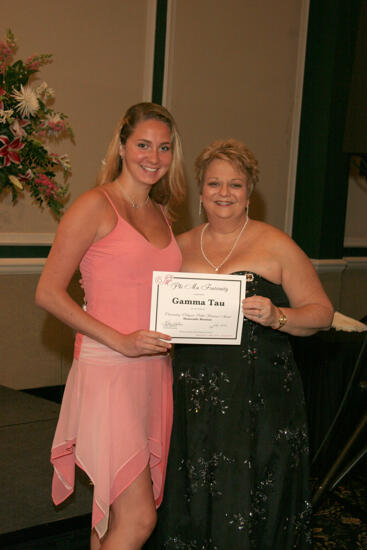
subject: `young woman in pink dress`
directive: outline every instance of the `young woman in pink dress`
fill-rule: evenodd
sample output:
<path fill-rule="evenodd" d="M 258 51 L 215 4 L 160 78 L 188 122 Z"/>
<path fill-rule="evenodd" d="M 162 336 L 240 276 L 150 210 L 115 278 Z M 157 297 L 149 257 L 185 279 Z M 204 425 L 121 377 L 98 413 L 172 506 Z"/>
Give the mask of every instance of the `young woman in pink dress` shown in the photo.
<path fill-rule="evenodd" d="M 62 218 L 36 292 L 36 303 L 77 331 L 73 364 L 68 377 L 51 455 L 54 471 L 52 494 L 55 503 L 59 504 L 73 492 L 75 463 L 86 472 L 94 486 L 91 550 L 139 550 L 155 526 L 156 510 L 162 499 L 172 419 L 172 383 L 169 335 L 149 330 L 150 293 L 153 270 L 179 271 L 181 264 L 181 255 L 169 224 L 174 203 L 182 199 L 184 185 L 181 142 L 174 119 L 164 107 L 150 103 L 141 103 L 131 107 L 119 123 L 107 153 L 96 187 L 80 196 Z M 83 309 L 68 294 L 67 287 L 79 265 L 87 306 Z"/>

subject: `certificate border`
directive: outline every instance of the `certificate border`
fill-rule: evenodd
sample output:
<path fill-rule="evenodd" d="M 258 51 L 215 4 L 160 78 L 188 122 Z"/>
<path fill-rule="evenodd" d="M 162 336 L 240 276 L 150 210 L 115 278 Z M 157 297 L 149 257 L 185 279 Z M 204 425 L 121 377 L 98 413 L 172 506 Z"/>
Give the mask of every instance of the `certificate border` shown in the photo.
<path fill-rule="evenodd" d="M 208 346 L 210 345 L 209 340 L 214 342 L 218 340 L 223 341 L 232 341 L 236 342 L 241 335 L 238 334 L 239 330 L 241 311 L 241 298 L 243 290 L 243 286 L 248 281 L 244 277 L 239 275 L 240 279 L 235 281 L 231 278 L 217 276 L 213 278 L 208 274 L 201 273 L 204 277 L 193 277 L 195 276 L 185 277 L 184 274 L 173 276 L 172 279 L 181 279 L 197 281 L 204 280 L 202 279 L 211 280 L 234 283 L 239 283 L 238 295 L 239 294 L 238 306 L 235 336 L 233 337 L 206 337 L 178 336 L 172 337 L 173 343 L 186 343 L 182 340 L 190 340 L 190 344 L 194 340 L 205 340 Z M 156 284 L 155 306 L 154 325 L 153 330 L 157 331 L 157 327 L 158 309 L 160 284 Z M 173 342 L 176 338 L 180 340 L 180 342 Z"/>

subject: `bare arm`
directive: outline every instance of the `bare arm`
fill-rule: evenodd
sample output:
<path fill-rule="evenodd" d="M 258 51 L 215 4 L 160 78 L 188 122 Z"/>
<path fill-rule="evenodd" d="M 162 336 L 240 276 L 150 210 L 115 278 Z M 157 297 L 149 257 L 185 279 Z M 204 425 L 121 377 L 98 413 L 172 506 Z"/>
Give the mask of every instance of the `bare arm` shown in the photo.
<path fill-rule="evenodd" d="M 273 304 L 270 299 L 260 296 L 254 296 L 247 298 L 243 301 L 243 310 L 246 317 L 263 325 L 271 327 L 293 335 L 302 336 L 312 335 L 319 330 L 325 330 L 330 327 L 333 317 L 333 308 L 310 261 L 300 248 L 290 239 L 284 235 L 274 249 L 275 253 L 279 258 L 281 265 L 282 286 L 289 299 L 290 307 L 281 309 Z M 279 329 L 281 313 L 285 314 L 287 320 L 284 326 Z"/>
<path fill-rule="evenodd" d="M 105 233 L 112 229 L 111 222 L 111 214 L 108 214 L 109 207 L 105 198 L 99 191 L 93 190 L 81 196 L 64 215 L 59 225 L 55 240 L 39 282 L 36 293 L 36 304 L 51 313 L 67 325 L 121 353 L 131 356 L 165 353 L 171 346 L 167 343 L 162 342 L 161 338 L 170 339 L 167 335 L 144 330 L 125 335 L 97 320 L 82 309 L 70 296 L 67 291 L 67 287 L 83 256 L 90 246 Z"/>

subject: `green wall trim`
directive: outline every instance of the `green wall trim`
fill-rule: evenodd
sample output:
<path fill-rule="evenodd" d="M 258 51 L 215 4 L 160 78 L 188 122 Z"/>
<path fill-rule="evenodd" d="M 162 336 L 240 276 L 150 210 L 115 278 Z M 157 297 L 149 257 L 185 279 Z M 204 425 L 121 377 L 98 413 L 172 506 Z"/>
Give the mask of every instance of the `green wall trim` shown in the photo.
<path fill-rule="evenodd" d="M 345 247 L 343 250 L 343 256 L 346 257 L 367 257 L 367 247 Z"/>
<path fill-rule="evenodd" d="M 16 245 L 0 245 L 0 258 L 47 258 L 51 247 L 48 245 L 26 245 L 22 246 Z"/>
<path fill-rule="evenodd" d="M 156 20 L 155 37 L 154 60 L 153 78 L 152 101 L 158 104 L 162 104 L 164 78 L 165 52 L 167 19 L 167 0 L 157 0 Z"/>
<path fill-rule="evenodd" d="M 299 145 L 293 225 L 292 236 L 310 257 L 322 259 L 343 257 L 344 251 L 343 247 L 348 185 L 349 156 L 342 151 L 347 110 L 360 8 L 360 0 L 311 0 L 310 8 Z"/>

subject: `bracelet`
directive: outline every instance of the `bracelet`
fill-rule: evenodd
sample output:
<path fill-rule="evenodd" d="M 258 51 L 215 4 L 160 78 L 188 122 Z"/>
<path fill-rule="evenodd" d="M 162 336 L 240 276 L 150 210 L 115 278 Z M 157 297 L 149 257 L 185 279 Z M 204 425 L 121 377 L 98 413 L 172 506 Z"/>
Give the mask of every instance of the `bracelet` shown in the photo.
<path fill-rule="evenodd" d="M 278 330 L 282 328 L 287 322 L 287 318 L 283 311 L 280 309 L 279 308 L 280 314 L 279 320 L 279 325 L 277 329 Z"/>

